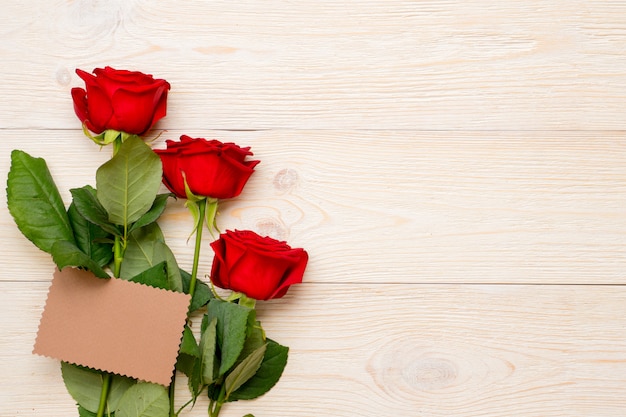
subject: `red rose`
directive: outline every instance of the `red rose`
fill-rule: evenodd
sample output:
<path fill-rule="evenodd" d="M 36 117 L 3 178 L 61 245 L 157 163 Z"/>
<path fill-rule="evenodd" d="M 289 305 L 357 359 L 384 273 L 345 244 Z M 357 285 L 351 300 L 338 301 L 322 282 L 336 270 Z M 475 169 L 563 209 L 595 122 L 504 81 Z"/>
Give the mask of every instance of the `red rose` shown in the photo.
<path fill-rule="evenodd" d="M 223 143 L 217 140 L 208 140 L 201 138 L 192 138 L 183 134 L 178 142 L 166 140 L 167 149 L 154 150 L 161 158 L 163 166 L 163 182 L 170 191 L 180 198 L 186 198 L 185 185 L 186 180 L 190 190 L 194 195 L 222 199 L 237 197 L 254 171 L 254 167 L 261 161 L 255 160 L 245 160 L 246 156 L 253 155 L 249 147 L 242 148 L 233 143 Z"/>
<path fill-rule="evenodd" d="M 79 69 L 75 72 L 85 81 L 86 89 L 80 88 L 73 88 L 71 92 L 74 104 L 75 113 L 89 130 L 98 134 L 108 129 L 139 135 L 143 135 L 160 119 L 166 115 L 166 104 L 167 96 L 170 85 L 167 81 L 160 79 L 154 79 L 151 75 L 125 70 L 116 70 L 110 67 L 98 68 L 93 70 L 95 76 Z"/>
<path fill-rule="evenodd" d="M 210 280 L 218 287 L 243 293 L 248 297 L 259 300 L 266 300 L 281 297 L 285 295 L 290 285 L 301 283 L 308 258 L 307 252 L 300 248 L 293 249 L 284 242 L 278 241 L 269 237 L 262 237 L 251 231 L 228 231 L 210 245 L 215 253 Z"/>

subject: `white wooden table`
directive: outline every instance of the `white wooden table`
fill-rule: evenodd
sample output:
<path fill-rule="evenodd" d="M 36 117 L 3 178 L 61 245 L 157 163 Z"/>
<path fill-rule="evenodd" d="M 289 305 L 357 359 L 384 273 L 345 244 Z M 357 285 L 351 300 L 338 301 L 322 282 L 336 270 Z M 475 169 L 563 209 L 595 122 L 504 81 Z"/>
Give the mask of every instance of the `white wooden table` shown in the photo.
<path fill-rule="evenodd" d="M 172 83 L 168 115 L 157 127 L 167 130 L 154 145 L 181 134 L 226 140 L 250 147 L 262 162 L 241 197 L 223 204 L 218 222 L 224 228 L 252 229 L 307 249 L 311 257 L 304 284 L 292 289 L 284 299 L 261 305 L 259 314 L 270 336 L 291 347 L 289 364 L 277 387 L 259 400 L 228 405 L 222 415 L 350 417 L 357 416 L 624 416 L 626 410 L 626 1 L 479 1 L 319 0 L 238 2 L 234 1 L 30 0 L 19 2 L 3 1 L 0 21 L 0 177 L 7 179 L 10 150 L 17 148 L 45 157 L 67 203 L 70 188 L 94 183 L 94 170 L 110 156 L 84 137 L 71 107 L 70 88 L 83 85 L 73 70 L 106 66 L 144 71 Z M 76 416 L 74 402 L 63 387 L 58 362 L 30 354 L 54 264 L 21 236 L 7 211 L 5 194 L 1 192 L 0 355 L 0 416 Z M 192 247 L 186 240 L 192 226 L 182 203 L 171 203 L 163 222 L 166 238 L 184 268 L 191 264 Z M 207 243 L 200 273 L 209 273 L 212 254 Z M 206 402 L 201 401 L 187 416 L 206 416 Z"/>

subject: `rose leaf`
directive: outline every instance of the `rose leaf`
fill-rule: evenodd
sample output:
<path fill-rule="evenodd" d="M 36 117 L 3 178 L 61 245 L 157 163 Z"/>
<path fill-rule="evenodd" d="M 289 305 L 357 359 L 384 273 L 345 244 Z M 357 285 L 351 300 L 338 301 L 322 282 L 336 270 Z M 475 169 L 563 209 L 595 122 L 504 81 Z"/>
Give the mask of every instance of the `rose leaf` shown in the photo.
<path fill-rule="evenodd" d="M 74 242 L 74 235 L 62 199 L 45 162 L 42 158 L 35 158 L 20 150 L 14 150 L 11 154 L 11 164 L 7 182 L 7 202 L 9 211 L 13 217 L 17 226 L 22 233 L 39 248 L 49 254 L 53 245 L 56 241 L 67 241 Z"/>
<path fill-rule="evenodd" d="M 262 363 L 267 346 L 267 344 L 263 344 L 255 350 L 238 364 L 226 377 L 225 384 L 226 399 L 236 390 L 252 377 L 257 371 Z"/>
<path fill-rule="evenodd" d="M 164 242 L 164 237 L 158 224 L 154 223 L 146 227 L 138 229 L 129 234 L 128 242 L 121 268 L 120 278 L 129 279 L 135 276 L 159 263 L 164 260 L 157 260 L 155 253 L 156 242 Z"/>
<path fill-rule="evenodd" d="M 79 405 L 78 404 L 78 409 L 79 417 L 97 417 L 97 413 L 95 413 L 91 412 Z M 115 413 L 111 413 L 110 416 L 113 417 Z"/>
<path fill-rule="evenodd" d="M 85 268 L 89 270 L 96 276 L 100 278 L 110 278 L 108 274 L 99 266 L 97 262 L 92 259 L 86 254 L 78 248 L 74 242 L 64 241 L 58 241 L 53 244 L 50 252 L 55 263 L 60 270 L 68 266 Z"/>
<path fill-rule="evenodd" d="M 176 364 L 176 368 L 189 377 L 192 375 L 195 360 L 200 358 L 200 351 L 196 340 L 191 329 L 186 325 L 185 325 L 182 339 Z"/>
<path fill-rule="evenodd" d="M 61 362 L 61 369 L 63 380 L 68 392 L 77 403 L 83 408 L 89 412 L 96 413 L 98 408 L 100 395 L 103 382 L 103 376 L 102 372 L 68 363 L 66 362 Z M 115 410 L 122 396 L 136 381 L 133 379 L 117 375 L 113 375 L 111 383 L 109 395 L 107 398 L 108 409 Z"/>
<path fill-rule="evenodd" d="M 96 197 L 96 190 L 92 187 L 88 185 L 81 188 L 70 189 L 73 199 L 73 203 L 80 215 L 90 222 L 100 227 L 104 230 L 113 235 L 122 236 L 121 232 L 117 226 L 109 222 L 107 212 Z"/>
<path fill-rule="evenodd" d="M 204 325 L 201 334 L 200 348 L 201 358 L 201 374 L 203 383 L 207 385 L 213 383 L 215 379 L 217 367 L 216 346 L 217 318 L 213 318 L 210 323 Z"/>
<path fill-rule="evenodd" d="M 238 389 L 233 392 L 228 399 L 230 401 L 254 399 L 264 394 L 272 388 L 279 380 L 287 363 L 289 348 L 281 345 L 271 339 L 267 339 L 267 348 L 262 362 L 256 373 Z"/>
<path fill-rule="evenodd" d="M 129 279 L 129 281 L 135 282 L 147 285 L 152 287 L 164 289 L 169 289 L 169 285 L 167 271 L 166 263 L 167 262 L 163 261 Z"/>
<path fill-rule="evenodd" d="M 75 235 L 77 247 L 102 268 L 109 263 L 113 257 L 112 244 L 110 241 L 111 235 L 99 226 L 89 221 L 80 214 L 73 201 L 68 210 L 68 216 Z"/>
<path fill-rule="evenodd" d="M 218 377 L 225 374 L 236 362 L 244 346 L 248 321 L 248 317 L 252 310 L 246 307 L 233 303 L 223 301 L 214 299 L 209 302 L 207 310 L 207 321 L 217 317 L 217 326 L 216 335 L 217 345 L 221 353 L 218 373 Z"/>
<path fill-rule="evenodd" d="M 206 283 L 199 279 L 197 279 L 196 284 L 195 291 L 191 302 L 189 311 L 193 312 L 206 305 L 214 296 L 210 287 Z M 181 279 L 182 277 L 183 292 L 187 294 L 189 293 L 189 289 L 191 278 L 191 274 L 181 269 L 180 268 Z"/>
<path fill-rule="evenodd" d="M 253 352 L 266 343 L 265 338 L 265 334 L 260 322 L 256 320 L 256 311 L 252 310 L 248 317 L 248 321 L 246 333 L 246 338 L 241 352 L 235 364 L 236 366 Z"/>
<path fill-rule="evenodd" d="M 165 387 L 157 384 L 145 382 L 139 382 L 128 389 L 119 401 L 115 413 L 116 417 L 169 417 L 169 398 L 167 390 Z"/>
<path fill-rule="evenodd" d="M 174 194 L 161 194 L 157 195 L 150 209 L 144 214 L 135 222 L 132 225 L 129 229 L 129 232 L 148 225 L 156 221 L 161 215 L 165 209 L 168 198 Z"/>
<path fill-rule="evenodd" d="M 175 291 L 182 292 L 183 288 L 181 274 L 173 253 L 164 242 L 164 238 L 160 228 L 157 223 L 151 223 L 150 225 L 143 227 L 132 232 L 129 237 L 127 247 L 121 269 L 120 277 L 124 279 L 129 279 L 162 262 L 166 262 L 166 266 L 168 277 L 168 289 Z"/>
<path fill-rule="evenodd" d="M 96 177 L 97 198 L 108 213 L 108 220 L 117 225 L 128 226 L 135 222 L 151 208 L 161 184 L 162 178 L 162 167 L 160 157 L 138 137 L 132 136 L 123 142 L 117 154 L 97 170 Z"/>

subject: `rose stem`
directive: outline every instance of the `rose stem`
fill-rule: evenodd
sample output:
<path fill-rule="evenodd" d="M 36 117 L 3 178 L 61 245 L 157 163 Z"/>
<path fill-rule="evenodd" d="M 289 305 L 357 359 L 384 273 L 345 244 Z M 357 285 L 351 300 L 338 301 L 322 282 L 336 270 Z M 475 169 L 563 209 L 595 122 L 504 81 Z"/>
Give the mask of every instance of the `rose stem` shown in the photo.
<path fill-rule="evenodd" d="M 193 264 L 189 288 L 189 293 L 192 299 L 195 291 L 196 284 L 198 267 L 202 237 L 206 204 L 205 199 L 196 202 L 199 209 L 199 220 L 197 224 L 195 246 Z"/>
<path fill-rule="evenodd" d="M 104 378 L 100 396 L 99 404 L 98 408 L 97 417 L 103 417 L 106 403 L 112 378 L 112 373 L 104 373 L 103 376 Z M 114 249 L 114 270 L 113 272 L 115 277 L 119 277 L 121 270 L 121 266 L 123 258 L 124 247 L 119 236 L 115 236 Z"/>
<path fill-rule="evenodd" d="M 108 373 L 103 373 L 104 378 L 101 390 L 98 409 L 97 413 L 97 417 L 103 417 L 109 391 L 112 379 L 112 374 Z M 114 247 L 114 270 L 113 272 L 115 277 L 119 277 L 121 270 L 121 265 L 123 258 L 124 246 L 121 241 L 119 236 L 115 236 Z M 121 138 L 117 138 L 113 144 L 113 156 L 116 155 L 121 145 Z"/>
<path fill-rule="evenodd" d="M 199 209 L 199 221 L 197 222 L 196 229 L 195 245 L 193 263 L 189 288 L 188 292 L 192 299 L 195 292 L 201 244 L 205 213 L 206 201 L 203 199 L 196 202 Z M 174 372 L 169 388 L 170 410 L 170 417 L 175 417 L 174 406 L 175 384 L 176 376 Z"/>
<path fill-rule="evenodd" d="M 209 416 L 212 417 L 218 417 L 219 414 L 223 405 L 225 398 L 225 385 L 221 385 L 220 391 L 218 395 L 218 399 L 214 402 L 212 400 L 209 406 Z"/>
<path fill-rule="evenodd" d="M 105 407 L 107 400 L 108 393 L 112 378 L 112 375 L 109 373 L 105 373 L 99 401 L 99 404 L 97 412 L 97 417 L 103 417 L 104 415 Z"/>

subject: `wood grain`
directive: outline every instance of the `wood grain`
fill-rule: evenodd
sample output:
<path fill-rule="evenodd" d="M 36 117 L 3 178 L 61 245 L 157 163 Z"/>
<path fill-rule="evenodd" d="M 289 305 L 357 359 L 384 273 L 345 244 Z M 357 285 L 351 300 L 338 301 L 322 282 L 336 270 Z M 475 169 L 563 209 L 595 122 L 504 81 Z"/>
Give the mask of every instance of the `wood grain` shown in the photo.
<path fill-rule="evenodd" d="M 221 415 L 290 416 L 499 417 L 622 416 L 626 407 L 626 272 L 626 1 L 349 0 L 257 1 L 27 0 L 3 3 L 0 18 L 0 178 L 7 178 L 11 149 L 18 148 L 45 158 L 67 204 L 70 188 L 94 183 L 95 169 L 109 158 L 109 149 L 100 150 L 83 136 L 71 105 L 70 88 L 83 85 L 73 70 L 106 66 L 144 71 L 172 83 L 167 116 L 156 127 L 167 130 L 153 145 L 182 134 L 233 141 L 252 148 L 261 163 L 240 198 L 220 204 L 219 227 L 251 229 L 307 249 L 312 257 L 302 285 L 292 289 L 284 300 L 261 304 L 259 313 L 270 336 L 291 347 L 289 365 L 277 388 L 257 401 L 230 404 Z M 6 208 L 6 193 L 0 193 L 0 252 L 4 259 L 0 276 L 0 417 L 76 416 L 74 404 L 63 386 L 58 362 L 30 354 L 53 267 L 52 260 L 20 235 Z M 171 201 L 161 222 L 167 239 L 183 268 L 191 266 L 190 217 L 181 202 Z M 200 274 L 210 271 L 212 251 L 204 244 Z M 205 400 L 183 416 L 207 416 Z M 185 398 L 184 378 L 179 380 L 177 399 Z"/>
<path fill-rule="evenodd" d="M 76 67 L 88 70 L 106 65 L 142 70 L 171 81 L 170 115 L 163 127 L 181 129 L 265 129 L 269 128 L 324 129 L 564 130 L 626 129 L 623 104 L 626 96 L 626 48 L 623 38 L 626 27 L 626 3 L 619 1 L 540 1 L 516 0 L 495 3 L 487 0 L 455 1 L 400 1 L 376 0 L 283 2 L 278 0 L 240 3 L 222 0 L 203 2 L 116 0 L 101 2 L 84 0 L 43 2 L 32 0 L 5 5 L 0 31 L 2 62 L 0 76 L 3 98 L 0 102 L 0 126 L 15 128 L 74 128 L 69 88 L 83 84 L 73 72 Z"/>
<path fill-rule="evenodd" d="M 311 255 L 310 280 L 317 282 L 488 283 L 551 283 L 624 284 L 626 255 L 626 141 L 621 132 L 484 132 L 444 132 L 280 131 L 258 132 L 168 131 L 152 146 L 163 147 L 165 138 L 176 138 L 182 133 L 233 141 L 251 148 L 261 163 L 240 198 L 221 204 L 219 222 L 221 229 L 252 229 L 307 249 Z M 55 146 L 41 151 L 42 131 L 0 131 L 0 158 L 4 158 L 0 174 L 5 176 L 10 151 L 15 145 L 37 156 L 49 152 L 48 163 L 67 204 L 71 201 L 68 189 L 94 183 L 95 168 L 109 157 L 109 148 L 101 151 L 78 131 L 47 131 L 45 140 Z M 32 265 L 30 280 L 48 279 L 53 263 L 20 235 L 6 210 L 0 211 L 0 224 L 5 238 L 0 243 L 0 251 L 17 261 L 7 265 L 0 280 L 14 280 L 26 263 Z M 193 251 L 187 240 L 191 229 L 190 215 L 181 202 L 171 202 L 162 220 L 167 239 L 183 265 L 190 265 Z M 206 244 L 201 270 L 210 271 L 211 250 Z M 5 206 L 5 195 L 0 196 L 0 205 Z"/>
<path fill-rule="evenodd" d="M 626 293 L 623 287 L 601 286 L 543 286 L 339 284 L 335 285 L 306 283 L 292 289 L 285 299 L 260 305 L 259 316 L 270 336 L 291 347 L 289 364 L 278 385 L 267 395 L 254 402 L 240 402 L 224 408 L 224 417 L 240 416 L 252 410 L 257 417 L 284 416 L 452 416 L 619 416 L 626 405 L 622 390 L 626 381 Z M 30 351 L 47 290 L 47 283 L 30 283 L 26 292 L 20 283 L 2 282 L 0 286 L 0 312 L 4 318 L 4 337 L 0 339 L 1 373 L 12 377 L 0 379 L 0 416 L 74 415 L 73 402 L 64 389 L 57 361 L 30 355 Z M 180 416 L 205 416 L 206 401 L 201 400 L 193 411 Z M 186 396 L 181 377 L 177 394 L 181 402 Z"/>

